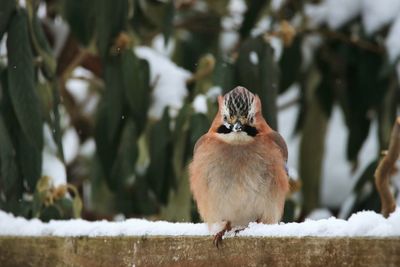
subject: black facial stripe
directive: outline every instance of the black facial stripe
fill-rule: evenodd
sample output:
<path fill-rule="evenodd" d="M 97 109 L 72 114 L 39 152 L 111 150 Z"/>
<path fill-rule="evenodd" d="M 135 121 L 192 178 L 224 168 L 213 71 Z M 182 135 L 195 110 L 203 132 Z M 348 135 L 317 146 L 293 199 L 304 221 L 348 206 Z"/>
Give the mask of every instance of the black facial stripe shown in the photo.
<path fill-rule="evenodd" d="M 232 130 L 228 128 L 224 125 L 222 125 L 217 129 L 217 133 L 227 134 L 232 132 Z"/>
<path fill-rule="evenodd" d="M 254 127 L 248 125 L 244 125 L 244 126 L 242 131 L 246 133 L 248 135 L 253 137 L 257 135 L 258 134 L 258 130 Z M 232 131 L 232 130 L 228 128 L 224 125 L 222 125 L 217 129 L 217 133 L 226 134 L 231 133 Z"/>
<path fill-rule="evenodd" d="M 248 125 L 244 125 L 244 127 L 242 131 L 246 132 L 247 134 L 248 135 L 253 137 L 257 135 L 258 134 L 258 130 L 254 127 Z"/>

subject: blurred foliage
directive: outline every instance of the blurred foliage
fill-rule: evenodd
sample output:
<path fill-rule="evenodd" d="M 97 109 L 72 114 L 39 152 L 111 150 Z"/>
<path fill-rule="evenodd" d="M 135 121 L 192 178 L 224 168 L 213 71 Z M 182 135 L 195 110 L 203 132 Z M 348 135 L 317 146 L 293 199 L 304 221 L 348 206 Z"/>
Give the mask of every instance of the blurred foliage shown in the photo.
<path fill-rule="evenodd" d="M 0 41 L 5 40 L 8 54 L 0 56 L 0 208 L 27 217 L 39 217 L 43 219 L 77 217 L 81 215 L 88 219 L 110 218 L 119 212 L 129 216 L 146 216 L 171 220 L 198 221 L 198 217 L 189 192 L 187 166 L 191 158 L 194 145 L 198 138 L 207 131 L 216 111 L 216 97 L 209 96 L 215 88 L 221 88 L 221 94 L 238 85 L 245 86 L 261 97 L 264 116 L 273 129 L 277 129 L 277 96 L 296 83 L 300 89 L 300 110 L 294 131 L 301 136 L 300 177 L 303 181 L 303 208 L 301 214 L 296 213 L 300 201 L 289 198 L 283 221 L 291 221 L 301 218 L 320 205 L 319 193 L 326 129 L 334 104 L 342 108 L 349 133 L 347 144 L 347 158 L 357 169 L 359 153 L 367 137 L 373 120 L 378 120 L 380 149 L 387 149 L 391 125 L 396 115 L 399 83 L 395 75 L 395 63 L 390 63 L 380 40 L 387 32 L 383 30 L 372 36 L 365 36 L 358 17 L 334 32 L 323 25 L 315 29 L 308 28 L 302 6 L 309 1 L 288 0 L 277 10 L 273 10 L 268 0 L 246 1 L 247 9 L 243 15 L 243 20 L 224 30 L 223 24 L 229 15 L 228 1 L 182 0 L 169 1 L 145 0 L 28 0 L 23 8 L 16 0 L 3 0 L 0 9 Z M 159 119 L 148 116 L 158 78 L 151 80 L 150 63 L 136 55 L 134 48 L 140 45 L 151 46 L 158 36 L 162 36 L 164 48 L 173 47 L 171 58 L 174 63 L 194 73 L 187 81 L 187 95 L 179 111 L 166 107 Z M 49 125 L 59 160 L 67 167 L 67 185 L 59 187 L 53 186 L 51 177 L 42 175 L 42 153 L 47 146 L 42 134 L 44 125 Z M 73 78 L 75 69 L 80 66 L 91 72 L 90 77 L 80 77 L 90 83 L 90 94 L 98 99 L 93 112 L 85 112 L 86 102 L 80 103 L 68 89 L 68 81 Z M 94 155 L 79 156 L 66 163 L 62 141 L 63 132 L 72 127 L 77 131 L 81 146 L 90 139 L 95 139 L 96 151 Z M 363 209 L 376 209 L 376 193 L 361 195 L 362 188 L 372 181 L 374 164 L 367 168 L 356 184 L 354 191 L 357 198 L 349 213 Z M 308 59 L 303 53 L 304 43 L 310 38 L 318 38 L 319 44 Z M 202 113 L 193 108 L 193 101 L 200 95 L 206 97 L 208 112 Z M 226 32 L 234 34 L 236 40 L 230 48 L 222 48 Z M 256 31 L 259 20 L 270 17 L 272 24 L 271 28 Z M 57 26 L 61 21 L 69 26 L 65 35 Z M 283 47 L 280 55 L 276 49 L 276 41 Z M 38 17 L 38 10 L 46 6 L 45 13 Z M 82 208 L 81 198 L 85 193 L 85 201 Z"/>

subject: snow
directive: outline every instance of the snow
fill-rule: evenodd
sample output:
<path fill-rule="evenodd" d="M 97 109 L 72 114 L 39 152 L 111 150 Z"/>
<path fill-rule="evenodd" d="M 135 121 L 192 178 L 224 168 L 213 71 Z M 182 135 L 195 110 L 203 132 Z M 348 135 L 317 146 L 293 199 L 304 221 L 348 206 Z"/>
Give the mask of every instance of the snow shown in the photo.
<path fill-rule="evenodd" d="M 42 176 L 47 176 L 51 178 L 53 186 L 56 187 L 67 183 L 66 168 L 65 166 L 59 158 L 47 150 L 43 150 L 42 157 L 43 155 L 42 168 Z"/>
<path fill-rule="evenodd" d="M 92 78 L 93 74 L 85 69 L 81 67 L 76 67 L 72 73 L 72 77 L 78 77 L 80 78 L 75 78 L 69 79 L 66 83 L 66 88 L 68 92 L 72 94 L 74 98 L 77 102 L 81 104 L 84 103 L 88 96 L 89 92 L 89 84 L 86 80 L 80 79 L 84 77 L 91 78 Z"/>
<path fill-rule="evenodd" d="M 358 16 L 361 15 L 362 23 L 364 29 L 367 34 L 372 34 L 391 22 L 395 21 L 392 25 L 389 33 L 385 42 L 387 47 L 390 60 L 393 62 L 400 53 L 400 42 L 398 37 L 400 33 L 400 0 L 350 0 L 325 0 L 318 4 L 305 4 L 304 11 L 309 19 L 310 26 L 315 27 L 326 24 L 332 29 L 335 30 L 339 28 Z"/>
<path fill-rule="evenodd" d="M 179 67 L 168 58 L 163 55 L 156 52 L 155 50 L 148 47 L 140 46 L 134 49 L 137 56 L 148 61 L 150 66 L 150 80 L 152 85 L 155 86 L 153 90 L 152 103 L 149 112 L 149 117 L 158 119 L 161 118 L 163 111 L 166 106 L 170 106 L 170 115 L 174 117 L 182 106 L 184 99 L 187 95 L 186 81 L 188 80 L 191 75 L 190 72 Z"/>
<path fill-rule="evenodd" d="M 381 215 L 371 211 L 365 211 L 354 214 L 347 220 L 338 219 L 333 217 L 327 219 L 315 220 L 307 220 L 302 223 L 291 223 L 276 225 L 266 225 L 251 223 L 248 228 L 243 231 L 240 235 L 247 236 L 293 236 L 297 237 L 308 236 L 338 237 L 355 236 L 378 236 L 383 237 L 400 235 L 400 211 L 398 208 L 387 220 Z"/>
<path fill-rule="evenodd" d="M 101 221 L 90 222 L 80 219 L 53 221 L 45 223 L 37 219 L 28 220 L 20 217 L 15 217 L 11 214 L 0 210 L 0 236 L 87 236 L 91 237 L 102 236 L 157 236 L 161 235 L 168 236 L 207 236 L 211 234 L 206 225 L 202 223 L 197 224 L 191 223 L 172 223 L 164 221 L 149 221 L 142 219 L 130 219 L 115 222 Z M 400 236 L 400 208 L 397 208 L 395 212 L 386 219 L 381 215 L 371 211 L 365 211 L 354 214 L 347 220 L 338 219 L 333 217 L 327 219 L 315 220 L 307 220 L 302 223 L 285 223 L 270 225 L 250 223 L 248 227 L 238 234 L 240 236 L 266 236 L 273 237 L 286 236 L 291 237 L 314 236 L 328 237 L 339 236 L 372 236 L 377 237 Z M 227 236 L 233 236 L 232 231 Z"/>
<path fill-rule="evenodd" d="M 173 54 L 175 47 L 175 39 L 171 36 L 168 40 L 167 44 L 165 44 L 165 39 L 163 35 L 162 34 L 158 34 L 153 38 L 152 43 L 152 48 L 156 50 L 159 53 L 169 58 L 171 58 Z"/>
<path fill-rule="evenodd" d="M 309 34 L 304 37 L 301 44 L 302 62 L 302 70 L 306 70 L 310 67 L 313 62 L 314 57 L 316 49 L 323 43 L 322 37 L 320 35 L 316 34 Z"/>
<path fill-rule="evenodd" d="M 37 12 L 38 17 L 42 19 L 46 17 L 47 13 L 47 7 L 45 3 L 43 2 L 41 2 L 38 7 Z"/>
<path fill-rule="evenodd" d="M 304 6 L 304 11 L 305 15 L 309 18 L 309 21 L 310 27 L 314 28 L 322 24 L 326 21 L 326 18 L 328 13 L 327 6 L 323 3 L 316 5 L 317 4 L 312 4 L 306 3 Z"/>
<path fill-rule="evenodd" d="M 335 29 L 339 28 L 349 21 L 355 18 L 360 13 L 362 1 L 360 0 L 327 0 L 326 2 L 328 13 L 327 22 L 330 28 Z"/>
<path fill-rule="evenodd" d="M 249 58 L 251 63 L 255 65 L 258 65 L 259 61 L 259 59 L 257 53 L 255 51 L 251 51 L 249 54 Z"/>
<path fill-rule="evenodd" d="M 63 135 L 62 139 L 62 143 L 64 152 L 64 156 L 66 164 L 70 163 L 74 160 L 78 153 L 80 144 L 79 143 L 79 137 L 76 131 L 73 127 L 71 127 L 67 129 Z"/>
<path fill-rule="evenodd" d="M 363 0 L 362 7 L 362 21 L 364 28 L 368 34 L 372 34 L 378 30 L 383 26 L 389 23 L 395 19 L 400 13 L 400 0 Z"/>
<path fill-rule="evenodd" d="M 91 138 L 87 140 L 80 146 L 79 155 L 89 158 L 93 157 L 96 151 L 96 146 L 95 142 L 93 138 Z"/>
<path fill-rule="evenodd" d="M 196 96 L 193 102 L 193 107 L 196 113 L 201 113 L 206 114 L 208 110 L 207 103 L 207 99 L 206 95 L 200 94 Z"/>
<path fill-rule="evenodd" d="M 283 5 L 284 3 L 285 5 L 286 0 L 272 0 L 270 6 L 271 4 L 271 9 L 274 11 L 278 11 Z"/>
<path fill-rule="evenodd" d="M 6 57 L 7 51 L 6 43 L 7 37 L 7 33 L 4 33 L 4 34 L 1 40 L 0 41 L 0 63 L 3 62 L 5 64 L 7 64 L 7 55 Z"/>
<path fill-rule="evenodd" d="M 49 19 L 44 19 L 43 22 L 48 28 L 48 29 L 54 37 L 53 52 L 54 55 L 57 59 L 58 57 L 62 51 L 66 42 L 70 31 L 67 23 L 59 17 L 57 17 L 53 20 Z"/>
<path fill-rule="evenodd" d="M 243 13 L 247 10 L 247 6 L 244 0 L 230 0 L 228 5 L 228 9 L 229 13 L 234 14 L 239 16 L 240 15 L 245 14 Z"/>
<path fill-rule="evenodd" d="M 293 136 L 293 133 L 297 115 L 300 109 L 298 103 L 278 113 L 278 132 L 282 135 L 286 142 L 288 147 L 288 168 L 292 173 L 298 169 L 299 138 L 298 136 Z M 296 98 L 300 95 L 299 87 L 295 85 L 279 96 L 277 102 L 278 107 Z"/>
<path fill-rule="evenodd" d="M 316 26 L 325 23 L 332 29 L 338 29 L 346 23 L 353 19 L 361 13 L 362 0 L 326 0 L 317 5 L 313 5 L 309 4 L 305 5 L 305 14 L 310 18 L 312 26 Z"/>
<path fill-rule="evenodd" d="M 315 220 L 328 219 L 333 216 L 332 215 L 332 214 L 328 209 L 324 208 L 319 208 L 321 209 L 316 209 L 311 212 L 308 216 L 307 219 Z"/>
<path fill-rule="evenodd" d="M 247 8 L 245 1 L 241 0 L 230 0 L 227 8 L 228 14 L 221 19 L 221 26 L 223 30 L 220 35 L 219 39 L 219 45 L 222 52 L 228 54 L 234 49 L 236 45 L 239 40 L 239 35 L 237 31 L 236 31 L 240 26 L 243 20 L 243 15 Z"/>
<path fill-rule="evenodd" d="M 400 56 L 400 16 L 399 14 L 397 18 L 395 21 L 391 26 L 389 32 L 385 41 L 385 45 L 387 50 L 390 61 L 393 62 Z"/>
<path fill-rule="evenodd" d="M 281 39 L 282 38 L 280 38 L 273 36 L 269 36 L 268 39 L 269 43 L 273 49 L 274 53 L 274 58 L 275 62 L 278 62 L 282 54 L 283 50 L 283 43 Z"/>
<path fill-rule="evenodd" d="M 57 156 L 58 151 L 57 146 L 53 140 L 52 131 L 46 122 L 43 127 L 43 131 L 44 141 L 45 144 L 42 153 L 43 158 L 42 163 L 42 168 L 41 175 L 50 177 L 54 186 L 58 186 L 67 183 L 66 172 L 66 168 L 62 162 Z M 64 147 L 65 149 L 65 144 Z"/>
<path fill-rule="evenodd" d="M 209 88 L 206 94 L 209 99 L 212 100 L 216 100 L 217 98 L 217 97 L 221 95 L 223 91 L 221 87 L 219 86 L 214 86 L 210 88 Z"/>

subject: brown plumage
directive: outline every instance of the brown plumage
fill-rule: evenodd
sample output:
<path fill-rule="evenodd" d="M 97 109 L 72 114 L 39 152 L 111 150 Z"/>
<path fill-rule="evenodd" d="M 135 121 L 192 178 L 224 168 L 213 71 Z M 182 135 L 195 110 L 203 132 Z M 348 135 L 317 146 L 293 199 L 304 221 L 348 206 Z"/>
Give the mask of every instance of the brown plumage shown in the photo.
<path fill-rule="evenodd" d="M 225 232 L 235 228 L 242 228 L 247 226 L 249 222 L 259 222 L 271 224 L 279 222 L 282 216 L 286 194 L 288 190 L 288 179 L 286 170 L 287 150 L 285 142 L 281 136 L 270 128 L 264 119 L 261 112 L 261 102 L 258 96 L 254 95 L 243 87 L 237 87 L 224 96 L 218 98 L 219 110 L 208 132 L 199 139 L 195 146 L 193 160 L 189 167 L 190 175 L 190 186 L 200 214 L 202 218 L 210 227 L 215 224 L 220 226 L 219 232 L 215 235 L 214 242 L 218 246 Z"/>

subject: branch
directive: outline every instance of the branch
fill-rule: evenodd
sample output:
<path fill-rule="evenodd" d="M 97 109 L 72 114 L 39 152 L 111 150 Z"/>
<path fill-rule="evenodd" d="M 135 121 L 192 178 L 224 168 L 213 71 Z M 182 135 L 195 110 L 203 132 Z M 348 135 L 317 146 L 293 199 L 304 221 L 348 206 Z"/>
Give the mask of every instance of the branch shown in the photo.
<path fill-rule="evenodd" d="M 391 192 L 389 186 L 390 177 L 395 169 L 395 164 L 399 156 L 400 152 L 400 117 L 397 118 L 393 127 L 388 151 L 385 156 L 381 160 L 375 172 L 375 183 L 378 191 L 380 195 L 381 203 L 381 212 L 383 216 L 388 217 L 390 213 L 394 211 L 396 205 L 394 197 Z"/>

